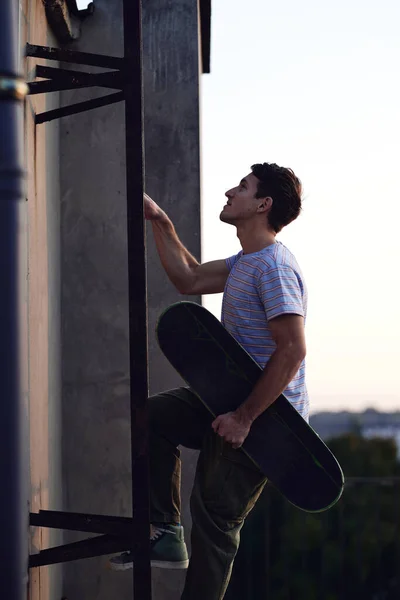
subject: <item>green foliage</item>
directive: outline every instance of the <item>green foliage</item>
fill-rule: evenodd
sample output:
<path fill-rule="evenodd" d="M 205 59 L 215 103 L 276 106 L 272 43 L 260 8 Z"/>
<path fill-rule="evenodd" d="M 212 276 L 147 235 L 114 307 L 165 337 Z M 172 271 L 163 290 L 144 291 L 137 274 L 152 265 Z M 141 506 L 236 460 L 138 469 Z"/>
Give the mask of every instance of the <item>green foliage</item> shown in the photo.
<path fill-rule="evenodd" d="M 289 505 L 275 490 L 267 488 L 243 528 L 241 547 L 238 554 L 226 600 L 352 600 L 359 598 L 366 600 L 398 600 L 400 596 L 400 486 L 391 478 L 400 476 L 400 465 L 396 456 L 396 446 L 392 440 L 380 439 L 365 439 L 354 433 L 330 440 L 328 444 L 341 464 L 348 482 L 341 500 L 331 510 L 315 515 L 302 512 Z"/>

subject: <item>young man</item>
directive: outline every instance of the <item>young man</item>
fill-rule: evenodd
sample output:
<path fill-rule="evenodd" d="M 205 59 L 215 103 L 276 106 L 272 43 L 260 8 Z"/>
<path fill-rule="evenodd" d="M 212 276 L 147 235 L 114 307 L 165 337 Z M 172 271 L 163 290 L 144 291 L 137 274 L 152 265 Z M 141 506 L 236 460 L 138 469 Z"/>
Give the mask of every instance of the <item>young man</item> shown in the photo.
<path fill-rule="evenodd" d="M 220 600 L 224 597 L 239 544 L 241 526 L 264 488 L 266 479 L 239 449 L 247 436 L 253 422 L 283 392 L 304 418 L 308 419 L 308 398 L 305 383 L 305 348 L 304 327 L 307 304 L 307 292 L 300 269 L 294 257 L 285 246 L 276 241 L 276 234 L 299 215 L 301 208 L 301 184 L 292 171 L 274 164 L 254 164 L 252 170 L 238 185 L 226 192 L 227 201 L 220 215 L 220 219 L 235 226 L 242 249 L 237 256 L 200 264 L 181 243 L 169 218 L 153 200 L 145 194 L 145 217 L 151 221 L 160 259 L 169 278 L 181 293 L 197 295 L 223 292 L 222 323 L 265 370 L 249 397 L 236 411 L 217 416 L 214 422 L 190 388 L 178 388 L 149 398 L 152 544 L 152 565 L 167 568 L 188 568 L 188 557 L 180 521 L 180 445 L 200 450 L 191 502 L 192 521 L 192 553 L 182 600 Z M 132 567 L 132 555 L 125 553 L 110 559 L 112 569 L 121 570 Z"/>

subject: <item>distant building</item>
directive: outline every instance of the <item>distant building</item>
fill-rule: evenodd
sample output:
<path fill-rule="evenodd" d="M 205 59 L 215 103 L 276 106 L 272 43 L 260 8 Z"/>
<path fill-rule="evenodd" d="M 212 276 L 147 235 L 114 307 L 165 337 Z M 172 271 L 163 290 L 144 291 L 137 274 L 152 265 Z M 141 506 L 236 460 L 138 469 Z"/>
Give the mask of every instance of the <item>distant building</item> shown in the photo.
<path fill-rule="evenodd" d="M 382 426 L 379 425 L 375 426 L 371 426 L 361 429 L 362 436 L 368 439 L 378 438 L 391 439 L 395 441 L 397 449 L 397 457 L 400 458 L 400 426 Z"/>
<path fill-rule="evenodd" d="M 324 440 L 334 437 L 340 436 L 350 432 L 355 432 L 368 439 L 375 438 L 382 438 L 395 440 L 398 451 L 398 455 L 400 459 L 400 412 L 390 413 L 381 412 L 371 409 L 369 409 L 361 413 L 353 413 L 344 411 L 335 413 L 333 412 L 324 412 L 316 413 L 310 417 L 310 424 Z"/>

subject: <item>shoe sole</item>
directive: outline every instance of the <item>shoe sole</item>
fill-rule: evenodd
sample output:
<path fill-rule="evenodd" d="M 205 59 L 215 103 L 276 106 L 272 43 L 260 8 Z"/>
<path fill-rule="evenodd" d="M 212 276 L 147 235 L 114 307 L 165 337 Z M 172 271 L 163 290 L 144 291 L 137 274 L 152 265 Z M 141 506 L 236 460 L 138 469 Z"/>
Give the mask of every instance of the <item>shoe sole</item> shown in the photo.
<path fill-rule="evenodd" d="M 179 569 L 187 569 L 189 564 L 189 560 L 181 561 L 180 562 L 174 561 L 176 562 L 170 561 L 158 561 L 155 560 L 151 561 L 151 566 L 155 568 L 174 569 L 178 570 Z"/>
<path fill-rule="evenodd" d="M 178 562 L 168 561 L 156 561 L 152 560 L 151 563 L 151 567 L 164 569 L 181 570 L 187 569 L 189 564 L 189 560 L 182 561 Z M 123 571 L 128 570 L 133 568 L 133 563 L 127 563 L 121 564 L 109 563 L 109 568 L 114 571 Z"/>

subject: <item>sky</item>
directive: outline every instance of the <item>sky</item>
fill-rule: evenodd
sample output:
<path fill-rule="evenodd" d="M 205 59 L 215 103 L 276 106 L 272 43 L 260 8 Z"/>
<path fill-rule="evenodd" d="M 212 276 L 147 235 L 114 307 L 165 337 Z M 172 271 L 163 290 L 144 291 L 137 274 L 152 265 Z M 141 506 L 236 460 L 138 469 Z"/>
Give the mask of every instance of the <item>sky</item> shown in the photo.
<path fill-rule="evenodd" d="M 400 410 L 400 393 L 398 373 L 400 369 L 400 279 L 398 263 L 400 255 L 399 209 L 400 111 L 400 43 L 398 35 L 400 4 L 397 0 L 382 0 L 379 4 L 368 0 L 337 0 L 334 4 L 317 0 L 282 0 L 275 2 L 264 0 L 214 0 L 212 18 L 211 73 L 201 78 L 202 155 L 202 262 L 227 257 L 240 250 L 235 228 L 218 221 L 226 190 L 237 184 L 255 162 L 274 162 L 292 168 L 304 183 L 303 214 L 277 237 L 297 256 L 310 293 L 306 328 L 307 350 L 307 378 L 312 410 L 359 410 L 371 407 L 381 410 Z M 204 305 L 220 317 L 221 295 L 204 297 Z"/>
<path fill-rule="evenodd" d="M 400 131 L 400 45 L 398 33 L 400 6 L 399 0 L 338 0 L 334 3 L 317 0 L 246 0 L 212 0 L 211 74 L 201 76 L 202 157 L 202 262 L 234 255 L 240 248 L 234 228 L 219 221 L 225 191 L 239 182 L 255 162 L 273 162 L 293 168 L 304 184 L 303 214 L 277 237 L 298 257 L 308 287 L 309 301 L 306 329 L 307 347 L 307 378 L 312 410 L 359 410 L 371 407 L 381 410 L 400 410 L 400 390 L 398 374 L 400 370 L 400 279 L 398 263 L 400 255 L 400 193 L 399 189 Z M 216 316 L 220 316 L 221 295 L 203 297 L 203 302 Z M 82 8 L 88 1 L 79 0 Z"/>

